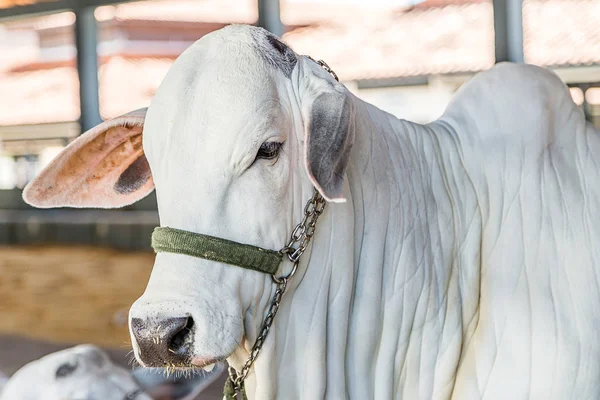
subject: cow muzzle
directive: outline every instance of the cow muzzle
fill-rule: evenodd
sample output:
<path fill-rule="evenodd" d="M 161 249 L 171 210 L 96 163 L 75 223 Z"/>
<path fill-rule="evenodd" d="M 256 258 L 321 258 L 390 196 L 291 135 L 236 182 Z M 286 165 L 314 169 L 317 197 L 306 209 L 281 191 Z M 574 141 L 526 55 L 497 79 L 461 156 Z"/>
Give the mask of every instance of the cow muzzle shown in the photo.
<path fill-rule="evenodd" d="M 180 367 L 189 366 L 191 362 L 194 331 L 194 319 L 190 316 L 168 318 L 152 320 L 132 317 L 130 329 L 138 351 L 138 359 L 143 366 L 150 367 Z"/>
<path fill-rule="evenodd" d="M 132 305 L 129 314 L 129 322 L 130 336 L 136 360 L 143 367 L 175 369 L 201 369 L 209 370 L 214 363 L 225 359 L 234 352 L 241 342 L 244 330 L 242 314 L 236 301 L 222 297 L 216 293 L 207 300 L 200 297 L 187 297 L 180 292 L 180 297 L 160 297 L 154 292 L 155 286 L 150 285 L 150 289 Z M 153 278 L 160 278 L 160 273 Z"/>

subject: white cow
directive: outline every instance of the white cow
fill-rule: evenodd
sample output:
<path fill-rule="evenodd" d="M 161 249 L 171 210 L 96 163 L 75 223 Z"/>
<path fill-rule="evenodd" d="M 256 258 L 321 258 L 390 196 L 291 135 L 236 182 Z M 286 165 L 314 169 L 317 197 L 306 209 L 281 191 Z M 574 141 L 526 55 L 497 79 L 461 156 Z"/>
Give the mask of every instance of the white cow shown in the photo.
<path fill-rule="evenodd" d="M 187 379 L 168 376 L 161 370 L 156 371 L 135 369 L 133 374 L 113 363 L 102 349 L 92 345 L 80 345 L 47 355 L 22 367 L 10 378 L 0 375 L 0 400 L 174 400 L 194 400 L 200 398 L 200 393 L 218 377 L 225 368 L 220 363 L 214 372 L 207 374 L 203 372 Z"/>
<path fill-rule="evenodd" d="M 0 391 L 0 400 L 127 400 L 150 400 L 149 396 L 143 393 L 136 382 L 128 371 L 112 363 L 105 352 L 95 346 L 87 345 L 81 345 L 48 355 L 29 363 L 17 371 Z"/>
<path fill-rule="evenodd" d="M 600 399 L 600 244 L 600 137 L 573 102 L 566 87 L 552 72 L 532 66 L 502 64 L 480 74 L 463 86 L 439 121 L 424 125 L 399 120 L 352 95 L 315 62 L 297 54 L 260 28 L 233 25 L 203 37 L 180 56 L 162 83 L 144 117 L 144 111 L 105 122 L 75 141 L 27 187 L 23 198 L 37 207 L 120 207 L 144 197 L 156 186 L 161 225 L 278 250 L 284 246 L 315 186 L 330 203 L 317 225 L 316 233 L 285 296 L 271 332 L 248 377 L 245 389 L 250 399 Z M 198 367 L 226 358 L 238 371 L 247 358 L 275 288 L 268 274 L 180 254 L 158 253 L 146 291 L 130 310 L 130 325 L 136 358 L 145 366 Z M 291 269 L 288 261 L 279 267 L 282 274 Z"/>

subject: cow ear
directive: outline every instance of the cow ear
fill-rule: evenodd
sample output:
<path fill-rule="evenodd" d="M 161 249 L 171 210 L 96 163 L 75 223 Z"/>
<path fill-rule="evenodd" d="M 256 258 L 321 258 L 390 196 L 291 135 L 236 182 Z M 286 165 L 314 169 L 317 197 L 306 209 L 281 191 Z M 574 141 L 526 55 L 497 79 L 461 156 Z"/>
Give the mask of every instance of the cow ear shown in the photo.
<path fill-rule="evenodd" d="M 335 80 L 324 69 L 308 58 L 304 58 L 302 62 L 300 86 L 301 105 L 305 131 L 305 166 L 309 177 L 316 188 L 327 201 L 334 202 L 346 202 L 343 191 L 344 178 L 354 140 L 354 110 L 351 95 L 343 85 Z"/>
<path fill-rule="evenodd" d="M 151 172 L 142 147 L 142 132 L 147 109 L 141 109 L 107 121 L 86 132 L 71 143 L 34 179 L 26 187 L 23 193 L 24 201 L 38 208 L 69 207 L 83 208 L 87 207 L 110 208 L 122 207 L 133 203 L 147 196 L 154 188 Z"/>

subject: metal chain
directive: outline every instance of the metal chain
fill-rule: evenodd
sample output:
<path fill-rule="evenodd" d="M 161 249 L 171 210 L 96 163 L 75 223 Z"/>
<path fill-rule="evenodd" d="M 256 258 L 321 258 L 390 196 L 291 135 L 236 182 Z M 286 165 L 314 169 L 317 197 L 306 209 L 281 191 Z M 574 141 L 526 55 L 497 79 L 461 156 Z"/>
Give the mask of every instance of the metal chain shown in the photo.
<path fill-rule="evenodd" d="M 318 64 L 336 79 L 336 81 L 339 81 L 339 79 L 337 75 L 328 65 L 325 61 L 321 60 L 316 60 L 309 56 L 306 57 Z"/>
<path fill-rule="evenodd" d="M 229 378 L 231 379 L 235 393 L 240 393 L 243 389 L 243 383 L 247 376 L 262 347 L 273 322 L 275 316 L 278 310 L 283 295 L 287 287 L 288 278 L 282 278 L 282 283 L 278 284 L 266 317 L 260 332 L 252 348 L 248 359 L 243 366 L 241 370 L 238 373 L 233 367 L 229 366 Z"/>
<path fill-rule="evenodd" d="M 298 262 L 301 256 L 305 251 L 314 234 L 317 221 L 319 217 L 323 212 L 326 204 L 326 202 L 319 192 L 315 189 L 313 197 L 306 203 L 304 210 L 304 215 L 302 221 L 293 229 L 289 243 L 280 251 L 285 254 L 286 254 L 291 262 L 296 263 Z M 299 243 L 298 247 L 294 248 L 295 243 Z M 277 279 L 279 278 L 274 277 L 275 282 L 278 283 Z"/>
<path fill-rule="evenodd" d="M 286 275 L 278 277 L 272 274 L 272 279 L 276 285 L 276 289 L 266 317 L 262 325 L 260 333 L 251 349 L 249 357 L 239 372 L 230 365 L 228 369 L 229 379 L 233 388 L 233 399 L 240 395 L 245 399 L 244 386 L 244 382 L 266 339 L 278 310 L 283 296 L 287 288 L 288 281 L 294 276 L 297 270 L 300 258 L 307 248 L 315 232 L 317 220 L 324 211 L 326 202 L 319 192 L 315 189 L 312 198 L 305 204 L 303 219 L 293 230 L 289 241 L 285 247 L 280 250 L 293 263 L 292 270 Z M 319 65 L 335 78 L 339 82 L 337 74 L 322 60 L 317 61 L 309 56 L 306 56 L 311 60 Z M 294 247 L 297 243 L 299 247 Z"/>
<path fill-rule="evenodd" d="M 319 192 L 315 189 L 313 197 L 305 204 L 303 220 L 293 229 L 289 242 L 281 251 L 293 264 L 292 270 L 287 275 L 278 277 L 272 274 L 272 278 L 276 285 L 276 289 L 266 317 L 263 323 L 259 334 L 250 352 L 250 356 L 239 372 L 230 366 L 228 367 L 229 378 L 232 384 L 235 395 L 242 394 L 243 390 L 243 384 L 265 341 L 279 308 L 283 295 L 286 291 L 288 282 L 296 273 L 300 257 L 304 253 L 314 234 L 317 221 L 320 216 L 324 211 L 326 202 Z M 293 247 L 296 243 L 300 243 L 297 248 Z"/>

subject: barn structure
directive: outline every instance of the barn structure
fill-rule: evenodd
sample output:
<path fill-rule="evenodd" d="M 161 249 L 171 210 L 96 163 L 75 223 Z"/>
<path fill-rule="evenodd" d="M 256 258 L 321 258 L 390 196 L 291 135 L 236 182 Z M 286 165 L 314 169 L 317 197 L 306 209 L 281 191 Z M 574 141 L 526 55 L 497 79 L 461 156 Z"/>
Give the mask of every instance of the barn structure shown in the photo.
<path fill-rule="evenodd" d="M 5 362 L 22 337 L 54 343 L 89 342 L 124 351 L 128 347 L 127 308 L 143 291 L 154 260 L 149 245 L 150 232 L 158 223 L 154 195 L 124 210 L 34 210 L 21 201 L 21 189 L 57 152 L 79 134 L 104 120 L 147 105 L 175 58 L 195 40 L 230 23 L 258 24 L 278 35 L 299 53 L 325 59 L 352 92 L 397 116 L 419 122 L 429 122 L 441 114 L 455 91 L 475 73 L 503 61 L 524 62 L 550 67 L 570 86 L 573 99 L 583 108 L 588 118 L 600 127 L 600 9 L 599 0 L 384 0 L 369 2 L 333 0 L 155 0 L 132 2 L 117 0 L 0 0 L 0 316 L 0 333 L 11 346 L 0 346 L 0 368 L 10 373 L 22 360 Z M 38 354 L 34 351 L 24 356 L 32 358 Z"/>

